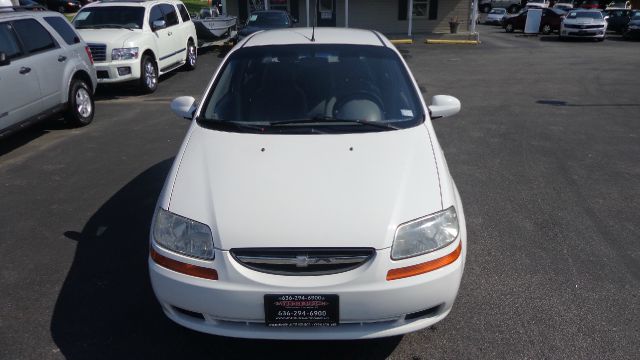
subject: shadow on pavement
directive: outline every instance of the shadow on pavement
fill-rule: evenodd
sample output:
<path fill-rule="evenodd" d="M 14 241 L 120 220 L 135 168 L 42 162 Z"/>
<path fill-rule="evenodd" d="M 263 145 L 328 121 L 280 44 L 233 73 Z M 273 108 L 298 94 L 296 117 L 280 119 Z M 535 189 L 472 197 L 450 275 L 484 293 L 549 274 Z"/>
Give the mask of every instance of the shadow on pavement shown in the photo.
<path fill-rule="evenodd" d="M 78 242 L 75 257 L 57 300 L 51 324 L 52 337 L 64 356 L 69 359 L 178 358 L 201 359 L 244 359 L 249 358 L 310 359 L 383 359 L 389 356 L 400 342 L 401 337 L 363 341 L 275 341 L 234 339 L 198 333 L 178 326 L 165 317 L 154 297 L 148 277 L 147 263 L 148 249 L 148 232 L 155 204 L 173 159 L 168 159 L 149 168 L 128 183 L 99 208 L 80 232 L 66 231 L 65 236 Z"/>
<path fill-rule="evenodd" d="M 54 115 L 48 119 L 26 127 L 18 129 L 9 133 L 4 134 L 0 136 L 0 156 L 10 153 L 16 149 L 25 145 L 53 131 L 62 130 L 67 130 L 75 128 L 75 127 L 63 119 L 62 115 Z"/>
<path fill-rule="evenodd" d="M 539 100 L 535 102 L 538 103 L 536 104 L 555 106 L 579 107 L 640 107 L 640 103 L 635 104 L 633 103 L 619 103 L 597 104 L 581 104 L 569 103 L 565 101 L 557 100 Z"/>

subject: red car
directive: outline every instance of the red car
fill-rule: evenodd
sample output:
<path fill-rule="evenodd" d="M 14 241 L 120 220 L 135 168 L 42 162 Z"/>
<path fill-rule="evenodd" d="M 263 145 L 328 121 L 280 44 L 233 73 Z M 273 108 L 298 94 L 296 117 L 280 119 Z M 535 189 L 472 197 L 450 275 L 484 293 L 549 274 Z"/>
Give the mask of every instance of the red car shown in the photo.
<path fill-rule="evenodd" d="M 542 16 L 539 31 L 540 32 L 546 35 L 551 33 L 554 31 L 559 31 L 561 22 L 566 14 L 564 11 L 554 8 L 542 8 Z M 516 30 L 524 30 L 526 22 L 528 9 L 524 9 L 523 11 L 513 16 L 505 18 L 503 22 L 503 27 L 506 32 L 513 32 Z"/>

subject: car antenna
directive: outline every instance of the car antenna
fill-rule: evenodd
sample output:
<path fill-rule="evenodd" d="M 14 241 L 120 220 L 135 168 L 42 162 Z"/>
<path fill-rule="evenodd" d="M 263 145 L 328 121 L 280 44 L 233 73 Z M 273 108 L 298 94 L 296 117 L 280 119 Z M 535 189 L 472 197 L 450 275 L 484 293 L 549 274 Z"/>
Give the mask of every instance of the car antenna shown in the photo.
<path fill-rule="evenodd" d="M 317 25 L 317 18 L 319 9 L 318 6 L 318 0 L 316 0 L 315 5 L 315 12 L 314 21 L 312 29 L 312 35 L 310 40 L 311 42 L 315 42 L 315 28 Z"/>

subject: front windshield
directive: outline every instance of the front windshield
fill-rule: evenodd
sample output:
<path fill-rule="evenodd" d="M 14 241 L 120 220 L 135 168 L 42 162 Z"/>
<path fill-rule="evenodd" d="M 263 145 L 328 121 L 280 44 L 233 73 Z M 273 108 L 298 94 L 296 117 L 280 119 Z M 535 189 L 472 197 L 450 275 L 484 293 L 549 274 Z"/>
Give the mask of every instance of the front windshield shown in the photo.
<path fill-rule="evenodd" d="M 602 14 L 599 12 L 570 12 L 567 17 L 568 18 L 570 19 L 581 18 L 602 19 Z"/>
<path fill-rule="evenodd" d="M 289 19 L 286 13 L 278 12 L 262 12 L 260 13 L 255 13 L 250 15 L 248 22 L 248 26 L 265 27 L 289 27 Z"/>
<path fill-rule="evenodd" d="M 77 29 L 90 28 L 118 28 L 141 29 L 143 24 L 144 14 L 144 7 L 120 6 L 107 6 L 105 7 L 85 7 L 75 16 L 72 23 Z"/>
<path fill-rule="evenodd" d="M 204 126 L 225 125 L 229 123 L 260 126 L 261 131 L 290 132 L 295 128 L 298 133 L 319 127 L 331 132 L 377 131 L 414 126 L 424 121 L 421 103 L 404 66 L 396 53 L 390 49 L 378 46 L 340 45 L 303 45 L 258 46 L 239 49 L 228 59 L 212 90 L 205 100 L 203 110 L 198 120 Z M 359 126 L 364 123 L 377 126 Z"/>

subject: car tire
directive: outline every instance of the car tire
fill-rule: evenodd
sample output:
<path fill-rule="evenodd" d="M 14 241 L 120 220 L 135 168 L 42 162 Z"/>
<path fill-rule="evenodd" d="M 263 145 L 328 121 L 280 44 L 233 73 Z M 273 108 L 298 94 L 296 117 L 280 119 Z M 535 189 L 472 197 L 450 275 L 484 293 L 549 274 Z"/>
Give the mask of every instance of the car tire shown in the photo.
<path fill-rule="evenodd" d="M 512 33 L 514 32 L 514 28 L 513 24 L 509 23 L 510 24 L 505 25 L 505 31 L 508 33 Z"/>
<path fill-rule="evenodd" d="M 546 24 L 542 26 L 542 34 L 547 35 L 551 34 L 552 33 L 552 29 L 550 25 L 548 24 Z"/>
<path fill-rule="evenodd" d="M 139 87 L 142 93 L 149 94 L 155 92 L 158 86 L 158 70 L 155 62 L 152 57 L 148 55 L 144 55 L 141 60 L 140 82 Z"/>
<path fill-rule="evenodd" d="M 187 52 L 186 56 L 185 65 L 184 66 L 186 70 L 191 71 L 195 69 L 196 69 L 197 63 L 197 49 L 193 41 L 189 40 L 189 41 L 187 45 Z"/>
<path fill-rule="evenodd" d="M 80 127 L 85 126 L 92 122 L 95 111 L 95 106 L 93 97 L 93 93 L 85 81 L 76 78 L 72 80 L 69 92 L 69 98 L 65 118 L 75 126 Z"/>

